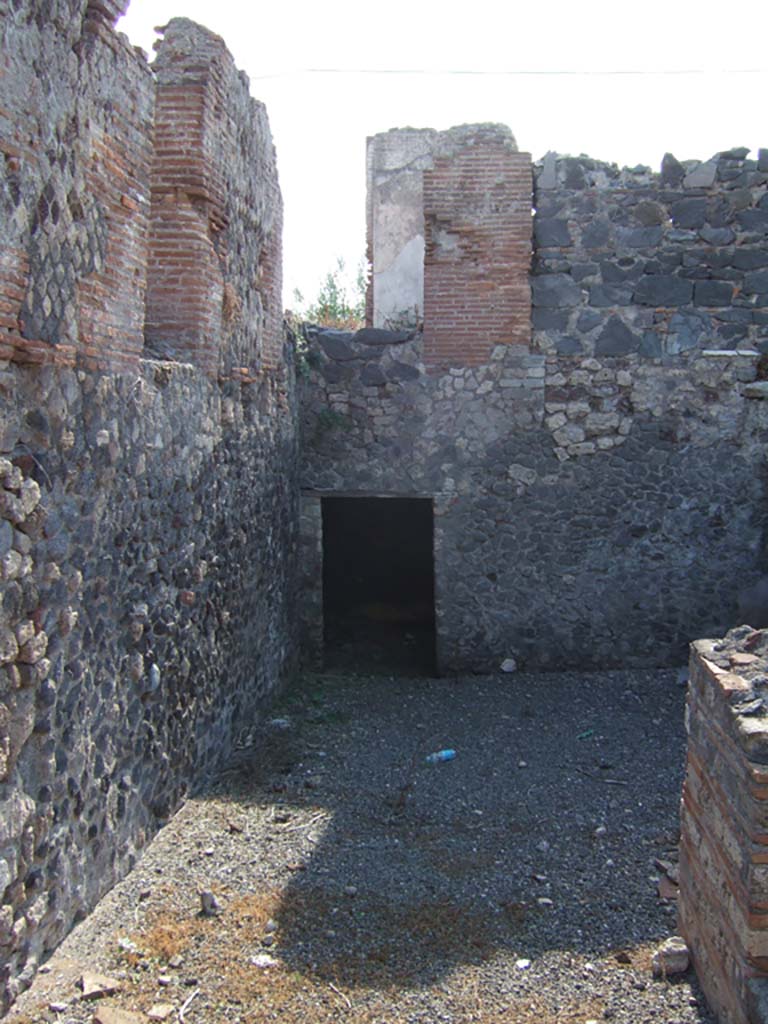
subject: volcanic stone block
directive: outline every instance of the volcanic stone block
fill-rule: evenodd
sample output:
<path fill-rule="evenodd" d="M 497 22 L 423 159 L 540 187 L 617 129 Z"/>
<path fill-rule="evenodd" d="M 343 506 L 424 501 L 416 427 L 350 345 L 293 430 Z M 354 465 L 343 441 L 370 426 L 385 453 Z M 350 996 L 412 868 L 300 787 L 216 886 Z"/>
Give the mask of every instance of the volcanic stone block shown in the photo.
<path fill-rule="evenodd" d="M 570 307 L 579 305 L 582 300 L 582 292 L 576 283 L 567 274 L 552 274 L 533 278 L 532 285 L 532 301 L 534 306 L 545 307 Z"/>
<path fill-rule="evenodd" d="M 694 289 L 694 305 L 704 306 L 723 307 L 729 306 L 732 300 L 734 291 L 733 285 L 729 282 L 709 280 L 696 282 Z"/>
<path fill-rule="evenodd" d="M 669 275 L 652 275 L 641 277 L 634 294 L 634 301 L 642 305 L 655 306 L 676 306 L 683 305 L 690 301 L 693 293 L 693 285 L 691 281 Z"/>
<path fill-rule="evenodd" d="M 536 217 L 534 229 L 535 239 L 539 246 L 568 246 L 572 244 L 572 240 L 566 220 L 551 218 L 544 218 Z"/>
<path fill-rule="evenodd" d="M 596 356 L 614 356 L 625 355 L 638 350 L 640 340 L 618 316 L 612 316 L 598 337 L 595 350 Z"/>
<path fill-rule="evenodd" d="M 688 228 L 702 228 L 706 221 L 706 200 L 702 198 L 685 198 L 671 205 L 670 212 L 674 223 L 677 227 Z"/>

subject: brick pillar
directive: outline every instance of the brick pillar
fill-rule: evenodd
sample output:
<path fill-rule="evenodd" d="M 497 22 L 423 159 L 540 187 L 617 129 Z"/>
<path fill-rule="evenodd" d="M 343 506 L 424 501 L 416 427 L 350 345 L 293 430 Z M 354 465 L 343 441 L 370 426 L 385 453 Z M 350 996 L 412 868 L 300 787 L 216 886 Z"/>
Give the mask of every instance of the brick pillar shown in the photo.
<path fill-rule="evenodd" d="M 248 79 L 238 70 L 221 37 L 186 19 L 175 18 L 166 26 L 155 64 L 157 79 L 155 150 L 151 182 L 152 202 L 145 337 L 148 350 L 156 356 L 194 363 L 211 375 L 249 381 L 256 370 L 274 368 L 282 362 L 282 203 L 277 178 L 274 152 L 265 108 L 250 97 Z"/>
<path fill-rule="evenodd" d="M 768 751 L 768 719 L 759 705 L 763 691 L 752 685 L 740 665 L 759 664 L 759 659 L 745 650 L 722 654 L 722 645 L 706 640 L 693 644 L 688 702 L 689 741 L 681 813 L 680 888 L 679 902 L 680 930 L 690 946 L 699 981 L 721 1024 L 754 1024 L 768 1020 Z"/>
<path fill-rule="evenodd" d="M 145 336 L 148 349 L 157 356 L 191 362 L 213 375 L 218 374 L 224 288 L 223 255 L 217 248 L 220 231 L 225 224 L 224 191 L 221 170 L 210 159 L 215 149 L 210 135 L 226 129 L 226 122 L 219 123 L 223 104 L 221 63 L 229 56 L 219 38 L 207 32 L 208 52 L 196 53 L 177 44 L 167 33 L 156 60 L 157 85 L 154 158 L 151 183 L 152 205 Z"/>
<path fill-rule="evenodd" d="M 424 361 L 428 368 L 437 369 L 452 366 L 473 366 L 487 361 L 495 345 L 530 345 L 530 273 L 532 222 L 532 175 L 530 154 L 512 152 L 504 140 L 478 139 L 474 144 L 435 159 L 433 168 L 424 171 L 424 211 L 426 247 L 424 269 Z"/>

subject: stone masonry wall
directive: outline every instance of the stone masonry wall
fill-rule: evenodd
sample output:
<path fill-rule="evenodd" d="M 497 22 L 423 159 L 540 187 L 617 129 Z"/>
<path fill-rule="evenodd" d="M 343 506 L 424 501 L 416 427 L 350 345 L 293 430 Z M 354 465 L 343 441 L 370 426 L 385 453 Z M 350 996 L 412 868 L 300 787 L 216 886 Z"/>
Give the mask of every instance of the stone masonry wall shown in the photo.
<path fill-rule="evenodd" d="M 583 158 L 560 158 L 550 153 L 535 170 L 535 259 L 533 267 L 534 340 L 539 351 L 564 355 L 624 356 L 635 353 L 646 359 L 678 356 L 692 350 L 750 348 L 766 338 L 768 323 L 768 151 L 762 149 L 758 160 L 746 160 L 748 150 L 734 149 L 703 163 L 689 162 L 684 167 L 668 154 L 658 175 L 643 167 L 629 170 Z"/>
<path fill-rule="evenodd" d="M 81 0 L 57 0 L 53 3 L 8 4 L 0 22 L 0 213 L 3 235 L 0 257 L 0 356 L 20 361 L 71 363 L 77 358 L 99 368 L 135 365 L 142 353 L 149 203 L 149 177 L 154 99 L 153 77 L 144 59 L 111 27 L 120 7 Z"/>
<path fill-rule="evenodd" d="M 665 417 L 674 436 L 683 444 L 696 417 L 691 406 L 691 390 L 701 385 L 698 369 L 703 351 L 768 350 L 768 152 L 761 151 L 760 160 L 746 160 L 747 150 L 732 150 L 705 162 L 682 165 L 668 155 L 658 176 L 646 168 L 628 170 L 590 160 L 548 156 L 536 171 L 535 254 L 532 283 L 534 349 L 547 355 L 546 420 L 557 442 L 561 459 L 623 442 L 633 414 L 646 411 L 656 420 Z M 706 383 L 712 435 L 733 436 L 735 409 Z M 631 374 L 614 375 L 625 359 Z"/>
<path fill-rule="evenodd" d="M 304 504 L 333 493 L 432 497 L 434 507 L 438 661 L 442 671 L 495 669 L 507 656 L 537 668 L 681 663 L 692 637 L 721 633 L 737 620 L 736 593 L 765 571 L 765 495 L 766 391 L 768 227 L 768 171 L 764 150 L 756 161 L 736 149 L 704 163 L 665 160 L 661 175 L 550 154 L 534 171 L 532 264 L 533 335 L 527 346 L 522 328 L 500 331 L 476 305 L 476 330 L 464 328 L 441 300 L 426 308 L 423 337 L 417 331 L 309 332 L 310 375 L 302 396 Z M 425 232 L 442 230 L 430 224 L 432 200 L 460 211 L 471 176 L 483 182 L 484 141 L 472 126 L 441 134 L 453 138 L 451 153 L 412 154 L 422 137 L 411 128 L 369 140 L 369 221 L 375 272 L 378 239 L 397 252 L 418 234 L 418 203 Z M 461 229 L 481 237 L 488 204 L 473 212 L 467 199 Z M 505 277 L 511 287 L 527 288 L 519 251 Z M 521 178 L 506 184 L 499 180 L 521 209 Z M 403 196 L 405 229 L 398 235 L 397 206 Z M 441 349 L 451 356 L 438 366 L 430 354 Z M 505 224 L 517 244 L 520 220 Z M 489 269 L 487 278 L 490 308 L 496 281 Z M 318 631 L 307 622 L 304 634 L 317 642 Z M 424 265 L 425 281 L 432 270 L 428 245 Z M 317 537 L 307 537 L 307 549 L 317 553 Z M 307 609 L 322 606 L 315 593 Z"/>
<path fill-rule="evenodd" d="M 591 446 L 562 460 L 544 400 L 548 357 L 514 346 L 496 346 L 487 365 L 427 374 L 419 336 L 366 329 L 355 336 L 326 331 L 309 331 L 309 374 L 301 393 L 302 477 L 305 500 L 335 493 L 432 497 L 435 516 L 435 564 L 438 663 L 441 672 L 495 671 L 507 656 L 530 668 L 680 664 L 690 638 L 735 621 L 737 590 L 759 572 L 767 517 L 761 472 L 768 420 L 765 404 L 743 396 L 755 374 L 756 355 L 698 356 L 679 385 L 687 403 L 686 434 L 680 438 L 666 367 L 643 372 L 628 358 L 614 358 L 587 371 L 602 402 L 626 392 L 637 404 L 617 444 Z M 314 591 L 322 574 L 315 568 L 303 609 L 314 616 L 320 604 Z M 305 549 L 317 553 L 316 537 L 307 536 Z M 304 636 L 318 638 L 317 629 L 307 622 Z M 307 515 L 306 528 L 320 520 Z"/>
<path fill-rule="evenodd" d="M 679 908 L 680 928 L 691 950 L 698 977 L 710 1005 L 721 1024 L 757 1024 L 768 1019 L 768 755 L 768 718 L 765 705 L 765 687 L 768 682 L 768 633 L 741 626 L 719 641 L 698 641 L 692 647 L 687 716 L 689 741 L 681 814 L 680 883 Z"/>
<path fill-rule="evenodd" d="M 0 1008 L 28 983 L 44 956 L 135 861 L 143 845 L 195 784 L 225 756 L 294 665 L 298 498 L 293 362 L 278 319 L 280 202 L 271 140 L 262 107 L 250 102 L 217 37 L 187 22 L 172 22 L 160 51 L 160 67 L 197 65 L 208 97 L 225 87 L 218 130 L 206 136 L 196 174 L 219 164 L 224 146 L 236 151 L 208 198 L 183 181 L 184 162 L 162 163 L 169 204 L 155 190 L 163 230 L 182 235 L 192 209 L 198 234 L 216 253 L 205 299 L 211 311 L 205 346 L 194 351 L 173 306 L 164 320 L 156 292 L 152 315 L 177 328 L 163 336 L 170 355 L 193 357 L 198 364 L 146 358 L 143 332 L 149 247 L 153 76 L 143 60 L 113 28 L 121 4 L 28 1 L 7 6 L 0 21 L 0 205 L 4 245 L 0 261 L 0 902 Z M 159 250 L 157 220 L 149 274 L 167 282 L 179 267 Z M 166 122 L 163 146 L 173 134 Z"/>

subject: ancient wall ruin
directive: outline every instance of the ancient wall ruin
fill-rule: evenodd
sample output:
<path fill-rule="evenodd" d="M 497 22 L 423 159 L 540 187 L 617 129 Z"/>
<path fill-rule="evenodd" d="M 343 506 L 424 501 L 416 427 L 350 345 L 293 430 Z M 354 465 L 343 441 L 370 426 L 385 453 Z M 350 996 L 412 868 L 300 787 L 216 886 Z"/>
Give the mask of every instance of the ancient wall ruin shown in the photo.
<path fill-rule="evenodd" d="M 144 843 L 248 727 L 264 698 L 291 669 L 295 649 L 293 612 L 297 514 L 295 420 L 291 353 L 284 353 L 280 303 L 280 199 L 267 118 L 217 36 L 183 19 L 167 25 L 154 74 L 113 25 L 125 4 L 71 0 L 43 4 L 31 1 L 5 7 L 0 22 L 0 203 L 3 237 L 0 272 L 0 600 L 0 999 L 3 1003 L 28 982 L 43 957 L 135 861 Z"/>
<path fill-rule="evenodd" d="M 315 554 L 304 630 L 316 659 L 320 635 L 319 503 L 329 494 L 423 497 L 433 500 L 438 664 L 443 671 L 494 671 L 507 657 L 534 668 L 683 663 L 690 639 L 719 633 L 736 621 L 736 593 L 763 569 L 766 510 L 763 473 L 766 422 L 763 350 L 768 349 L 768 159 L 733 150 L 702 164 L 666 159 L 661 174 L 551 155 L 533 168 L 503 127 L 471 126 L 445 133 L 391 132 L 368 141 L 369 243 L 373 257 L 372 320 L 375 329 L 357 333 L 309 332 L 309 379 L 301 394 L 305 548 Z M 473 159 L 487 152 L 502 155 L 480 193 L 464 187 L 475 173 Z M 484 282 L 500 314 L 492 326 L 461 282 Z M 448 299 L 453 286 L 472 319 L 456 318 Z M 446 282 L 444 299 L 429 306 L 430 279 Z M 501 253 L 504 293 L 490 272 Z M 523 247 L 522 209 L 529 220 Z"/>
<path fill-rule="evenodd" d="M 167 25 L 153 71 L 113 28 L 123 4 L 109 0 L 15 0 L 0 20 L 0 212 L 0 392 L 0 955 L 4 1002 L 29 980 L 41 959 L 135 859 L 143 844 L 258 713 L 259 702 L 291 670 L 297 645 L 295 578 L 301 542 L 305 649 L 315 660 L 323 657 L 322 498 L 335 495 L 424 498 L 433 512 L 438 669 L 445 672 L 497 670 L 505 662 L 533 668 L 664 664 L 682 661 L 690 638 L 720 633 L 736 619 L 736 593 L 764 570 L 768 283 L 768 158 L 734 150 L 701 164 L 666 159 L 660 175 L 551 154 L 535 166 L 500 126 L 387 133 L 368 145 L 371 327 L 356 334 L 312 330 L 302 360 L 303 501 L 300 505 L 292 351 L 284 347 L 280 309 L 280 198 L 268 122 L 219 38 L 182 18 Z M 748 973 L 734 960 L 736 987 Z"/>
<path fill-rule="evenodd" d="M 689 740 L 681 816 L 680 880 L 679 914 L 680 928 L 687 941 L 708 1002 L 722 1024 L 754 1024 L 765 1020 L 768 1009 L 768 838 L 766 811 L 768 796 L 768 719 L 764 702 L 768 646 L 767 631 L 738 626 L 723 639 L 699 641 L 693 645 L 687 711 Z"/>

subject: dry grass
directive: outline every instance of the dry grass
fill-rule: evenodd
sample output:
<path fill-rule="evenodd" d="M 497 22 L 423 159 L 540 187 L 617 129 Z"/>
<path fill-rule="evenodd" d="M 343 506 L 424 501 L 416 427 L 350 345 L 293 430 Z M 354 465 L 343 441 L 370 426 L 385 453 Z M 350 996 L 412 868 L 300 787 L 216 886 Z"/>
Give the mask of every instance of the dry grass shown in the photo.
<path fill-rule="evenodd" d="M 167 961 L 179 954 L 183 954 L 189 947 L 195 932 L 195 922 L 188 920 L 182 920 L 169 916 L 162 916 L 141 935 L 141 948 L 151 956 L 162 961 Z"/>
<path fill-rule="evenodd" d="M 395 904 L 375 896 L 348 898 L 316 888 L 282 893 L 278 890 L 248 894 L 229 903 L 224 914 L 215 918 L 184 918 L 168 910 L 156 915 L 132 938 L 144 953 L 163 964 L 180 953 L 186 968 L 199 977 L 200 996 L 196 1001 L 198 1019 L 216 1022 L 238 1018 L 244 1024 L 276 1019 L 291 1024 L 347 1021 L 362 1024 L 396 1023 L 398 999 L 410 990 L 428 987 L 441 966 L 452 965 L 452 971 L 472 973 L 473 967 L 459 967 L 469 958 L 479 964 L 493 955 L 495 944 L 484 916 L 469 907 L 446 900 L 424 901 L 412 906 Z M 482 1007 L 477 985 L 466 984 L 454 999 L 458 1019 L 486 1024 L 508 1024 L 510 1017 Z M 278 921 L 277 946 L 264 950 L 261 944 L 269 919 Z M 251 960 L 260 952 L 269 952 L 278 962 L 267 968 L 256 967 Z M 150 1000 L 149 991 L 133 994 L 131 1005 L 145 1007 Z M 518 911 L 509 915 L 515 927 L 522 920 Z M 342 943 L 327 934 L 330 923 Z"/>

